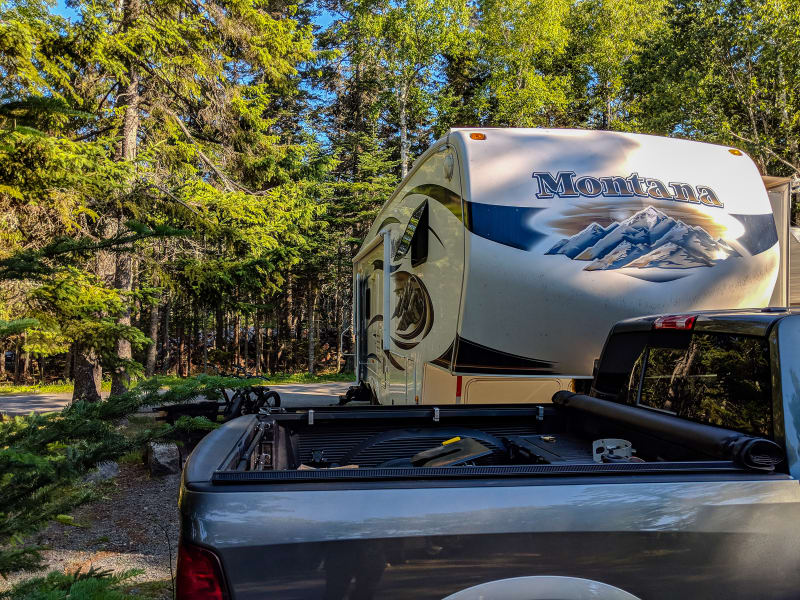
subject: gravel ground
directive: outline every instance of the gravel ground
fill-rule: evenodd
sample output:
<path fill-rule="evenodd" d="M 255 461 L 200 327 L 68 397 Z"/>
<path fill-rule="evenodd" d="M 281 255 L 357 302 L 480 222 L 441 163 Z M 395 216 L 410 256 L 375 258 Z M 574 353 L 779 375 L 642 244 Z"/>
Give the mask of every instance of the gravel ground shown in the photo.
<path fill-rule="evenodd" d="M 152 479 L 142 464 L 122 464 L 117 478 L 107 484 L 108 498 L 77 508 L 72 515 L 77 526 L 70 526 L 55 522 L 29 539 L 29 543 L 39 544 L 48 548 L 43 554 L 47 570 L 38 573 L 23 572 L 13 575 L 6 581 L 0 580 L 0 591 L 21 580 L 53 570 L 72 571 L 80 568 L 84 571 L 91 567 L 121 571 L 136 568 L 146 572 L 130 581 L 137 583 L 163 581 L 167 590 L 170 577 L 170 544 L 173 570 L 175 565 L 179 528 L 177 503 L 180 475 L 176 474 Z"/>

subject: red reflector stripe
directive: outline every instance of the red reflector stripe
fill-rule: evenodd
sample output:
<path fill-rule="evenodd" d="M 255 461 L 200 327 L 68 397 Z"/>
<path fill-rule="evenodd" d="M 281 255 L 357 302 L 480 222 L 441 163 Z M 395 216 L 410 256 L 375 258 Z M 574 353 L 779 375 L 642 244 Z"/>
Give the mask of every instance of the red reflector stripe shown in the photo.
<path fill-rule="evenodd" d="M 456 387 L 456 398 L 460 398 L 462 394 L 462 376 L 457 376 Z"/>
<path fill-rule="evenodd" d="M 183 542 L 179 545 L 176 579 L 176 600 L 225 600 L 227 596 L 224 585 L 221 564 L 216 554 L 204 548 Z"/>
<path fill-rule="evenodd" d="M 659 317 L 654 321 L 653 326 L 654 329 L 663 329 L 686 330 L 692 329 L 697 318 L 697 315 L 672 315 L 668 316 Z"/>

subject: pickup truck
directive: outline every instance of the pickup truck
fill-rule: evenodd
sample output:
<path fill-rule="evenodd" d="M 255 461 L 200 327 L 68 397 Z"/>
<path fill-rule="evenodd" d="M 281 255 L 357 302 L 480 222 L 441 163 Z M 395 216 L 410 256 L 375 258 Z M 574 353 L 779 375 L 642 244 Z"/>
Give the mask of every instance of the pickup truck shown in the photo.
<path fill-rule="evenodd" d="M 587 394 L 559 391 L 549 403 L 530 405 L 333 407 L 297 410 L 269 409 L 231 421 L 208 435 L 195 449 L 185 466 L 179 503 L 182 522 L 177 574 L 178 599 L 352 599 L 647 600 L 685 598 L 799 598 L 800 586 L 800 313 L 739 310 L 637 318 L 617 323 L 608 336 Z"/>

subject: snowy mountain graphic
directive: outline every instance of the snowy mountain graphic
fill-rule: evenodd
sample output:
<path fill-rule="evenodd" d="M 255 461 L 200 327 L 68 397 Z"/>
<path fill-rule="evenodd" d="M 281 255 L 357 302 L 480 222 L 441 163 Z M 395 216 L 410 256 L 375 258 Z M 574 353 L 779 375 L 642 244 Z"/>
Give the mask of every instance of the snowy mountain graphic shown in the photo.
<path fill-rule="evenodd" d="M 654 267 L 680 269 L 707 266 L 740 254 L 721 239 L 715 240 L 701 227 L 687 225 L 650 206 L 638 212 L 621 222 L 615 222 L 606 227 L 593 223 L 575 235 L 561 240 L 545 253 L 549 255 L 562 254 L 574 260 L 591 261 L 584 270 L 607 270 L 625 267 L 646 268 Z"/>

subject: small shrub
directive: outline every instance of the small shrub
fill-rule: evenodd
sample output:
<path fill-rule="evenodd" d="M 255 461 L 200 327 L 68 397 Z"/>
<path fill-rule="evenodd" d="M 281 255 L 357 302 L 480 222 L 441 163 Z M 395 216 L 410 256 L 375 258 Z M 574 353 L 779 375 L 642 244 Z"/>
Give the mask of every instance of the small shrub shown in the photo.
<path fill-rule="evenodd" d="M 83 482 L 82 476 L 101 462 L 141 453 L 149 440 L 172 436 L 190 441 L 216 426 L 206 419 L 181 420 L 173 426 L 152 423 L 151 427 L 137 425 L 128 431 L 118 425 L 119 421 L 142 407 L 172 402 L 187 402 L 199 396 L 208 398 L 219 397 L 221 389 L 245 386 L 248 381 L 221 377 L 200 376 L 176 381 L 156 378 L 143 381 L 129 391 L 97 403 L 77 402 L 57 413 L 33 414 L 0 422 L 0 577 L 21 568 L 36 569 L 42 560 L 37 547 L 22 547 L 23 538 L 51 520 L 69 520 L 68 513 L 78 505 L 98 497 L 106 489 L 103 485 Z M 173 385 L 165 391 L 160 390 L 167 383 Z"/>
<path fill-rule="evenodd" d="M 108 571 L 91 568 L 87 573 L 80 570 L 67 574 L 56 571 L 50 572 L 47 576 L 34 578 L 15 585 L 9 590 L 0 594 L 0 599 L 7 600 L 122 600 L 131 598 L 122 589 L 122 585 L 131 578 L 142 573 L 142 570 L 131 570 L 115 575 Z"/>

